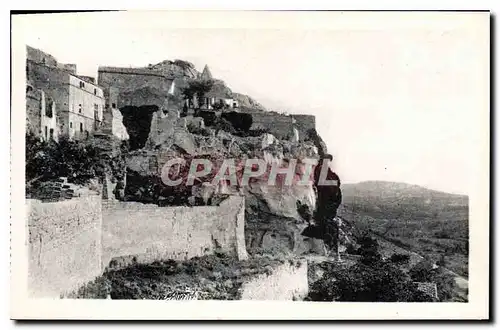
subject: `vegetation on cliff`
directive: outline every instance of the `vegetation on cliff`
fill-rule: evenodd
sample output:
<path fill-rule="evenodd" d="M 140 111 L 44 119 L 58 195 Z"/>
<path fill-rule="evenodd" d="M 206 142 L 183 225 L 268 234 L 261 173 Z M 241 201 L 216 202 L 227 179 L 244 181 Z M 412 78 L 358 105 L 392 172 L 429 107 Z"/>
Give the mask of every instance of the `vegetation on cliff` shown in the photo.
<path fill-rule="evenodd" d="M 112 299 L 167 299 L 177 293 L 181 296 L 193 292 L 199 293 L 197 300 L 234 300 L 239 298 L 239 290 L 244 282 L 250 278 L 262 274 L 270 275 L 275 266 L 285 263 L 283 259 L 261 256 L 242 261 L 221 253 L 207 256 L 195 257 L 186 261 L 167 260 L 154 262 L 149 264 L 134 264 L 122 269 L 107 269 L 102 276 L 84 286 L 69 296 L 69 298 L 94 299 L 105 299 L 108 293 Z"/>
<path fill-rule="evenodd" d="M 125 171 L 125 167 L 124 154 L 128 148 L 126 142 L 109 141 L 108 145 L 101 139 L 89 139 L 81 141 L 71 140 L 65 136 L 61 136 L 58 141 L 44 141 L 30 133 L 26 133 L 26 190 L 28 194 L 32 188 L 36 187 L 38 183 L 51 180 L 61 177 L 67 177 L 69 183 L 86 184 L 91 180 L 95 178 L 102 178 L 107 174 L 112 180 L 115 178 L 123 178 Z M 113 143 L 120 143 L 121 147 L 112 146 Z"/>
<path fill-rule="evenodd" d="M 319 301 L 348 301 L 371 302 L 431 302 L 436 300 L 432 297 L 427 295 L 419 290 L 409 274 L 400 268 L 397 262 L 382 259 L 377 241 L 366 235 L 359 239 L 360 247 L 358 252 L 361 256 L 360 261 L 351 266 L 327 262 L 322 265 L 325 273 L 322 277 L 311 285 L 308 300 Z"/>

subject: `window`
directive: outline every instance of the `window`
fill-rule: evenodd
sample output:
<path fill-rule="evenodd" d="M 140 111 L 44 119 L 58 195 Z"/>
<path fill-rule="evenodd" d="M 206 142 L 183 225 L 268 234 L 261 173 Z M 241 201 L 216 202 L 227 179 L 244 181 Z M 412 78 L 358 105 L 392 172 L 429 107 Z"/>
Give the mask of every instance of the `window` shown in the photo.
<path fill-rule="evenodd" d="M 47 126 L 44 126 L 44 132 L 46 141 L 48 137 L 48 130 Z"/>
<path fill-rule="evenodd" d="M 94 110 L 98 110 L 99 109 L 98 104 L 94 104 Z"/>
<path fill-rule="evenodd" d="M 79 113 L 83 112 L 82 111 L 82 104 L 79 104 Z"/>
<path fill-rule="evenodd" d="M 97 95 L 97 91 L 94 87 L 94 95 Z"/>
<path fill-rule="evenodd" d="M 70 122 L 70 128 L 72 128 L 72 122 Z"/>
<path fill-rule="evenodd" d="M 83 123 L 80 123 L 80 132 L 83 132 Z"/>
<path fill-rule="evenodd" d="M 116 104 L 114 103 L 112 103 L 112 108 L 115 109 L 116 108 Z"/>
<path fill-rule="evenodd" d="M 50 131 L 50 139 L 53 140 L 54 136 L 54 129 L 51 128 Z"/>
<path fill-rule="evenodd" d="M 50 99 L 48 99 L 45 106 L 45 116 L 52 118 L 53 112 L 52 110 L 54 106 L 53 101 Z"/>
<path fill-rule="evenodd" d="M 79 83 L 80 88 L 84 88 L 85 87 L 85 83 L 81 81 Z"/>

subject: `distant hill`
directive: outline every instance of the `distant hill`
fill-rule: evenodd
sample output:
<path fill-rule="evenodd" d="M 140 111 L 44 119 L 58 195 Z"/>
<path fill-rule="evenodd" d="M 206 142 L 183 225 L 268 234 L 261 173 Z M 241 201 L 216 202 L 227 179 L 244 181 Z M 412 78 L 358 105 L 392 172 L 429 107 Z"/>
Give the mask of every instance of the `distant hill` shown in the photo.
<path fill-rule="evenodd" d="M 380 181 L 365 181 L 354 184 L 342 184 L 343 195 L 349 197 L 364 197 L 368 198 L 393 199 L 399 198 L 408 199 L 418 199 L 434 201 L 443 200 L 454 203 L 458 205 L 468 205 L 468 196 L 448 193 L 429 189 L 421 186 L 398 182 Z"/>
<path fill-rule="evenodd" d="M 447 193 L 429 189 L 420 186 L 397 182 L 377 181 L 366 181 L 355 184 L 342 184 L 343 202 L 346 207 L 358 207 L 359 212 L 367 211 L 371 216 L 393 217 L 416 220 L 419 219 L 426 220 L 431 219 L 443 214 L 450 213 L 454 215 L 459 214 L 456 220 L 468 220 L 468 196 Z"/>
<path fill-rule="evenodd" d="M 468 272 L 468 220 L 469 216 L 468 205 L 468 196 L 447 193 L 429 189 L 420 186 L 396 182 L 374 181 L 368 181 L 355 184 L 342 184 L 343 201 L 338 214 L 362 229 L 371 231 L 401 247 L 428 257 L 435 262 L 444 257 L 448 263 L 448 267 L 460 275 L 467 276 Z"/>

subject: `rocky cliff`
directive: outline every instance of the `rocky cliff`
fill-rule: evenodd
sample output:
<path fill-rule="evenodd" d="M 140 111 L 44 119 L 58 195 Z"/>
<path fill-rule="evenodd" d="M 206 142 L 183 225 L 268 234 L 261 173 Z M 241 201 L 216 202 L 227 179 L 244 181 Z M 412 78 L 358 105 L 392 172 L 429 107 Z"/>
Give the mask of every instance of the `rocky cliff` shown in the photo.
<path fill-rule="evenodd" d="M 265 161 L 269 170 L 272 166 L 287 167 L 289 159 L 296 159 L 299 163 L 307 159 L 318 159 L 326 154 L 326 146 L 314 129 L 314 117 L 306 116 L 294 118 L 277 114 L 266 116 L 266 109 L 250 96 L 233 92 L 222 80 L 214 79 L 206 66 L 202 75 L 190 62 L 179 60 L 171 61 L 167 60 L 144 68 L 130 69 L 122 72 L 116 68 L 101 67 L 99 80 L 109 84 L 120 83 L 122 87 L 118 99 L 118 107 L 122 111 L 132 150 L 127 158 L 127 183 L 125 191 L 125 199 L 168 205 L 191 205 L 217 203 L 223 195 L 238 193 L 246 196 L 246 242 L 250 253 L 272 252 L 300 254 L 316 249 L 318 242 L 301 235 L 308 226 L 316 206 L 316 193 L 313 185 L 274 185 L 259 181 L 243 187 L 212 186 L 211 181 L 215 174 L 200 179 L 195 187 L 183 185 L 176 187 L 166 187 L 161 178 L 163 166 L 168 161 L 177 157 L 185 159 L 187 163 L 180 170 L 186 175 L 192 159 L 203 157 L 220 164 L 226 159 L 231 158 L 241 163 L 250 158 L 257 158 Z M 196 111 L 194 115 L 181 109 L 183 89 L 193 80 L 207 79 L 208 76 L 214 83 L 211 89 L 204 97 L 232 98 L 238 103 L 239 111 Z M 265 125 L 257 124 L 274 120 L 272 126 L 283 124 L 282 134 L 270 134 Z M 300 137 L 294 135 L 293 125 Z"/>
<path fill-rule="evenodd" d="M 244 186 L 213 186 L 211 182 L 224 159 L 234 159 L 236 165 L 245 163 L 246 159 L 253 158 L 264 160 L 268 167 L 266 176 L 272 166 L 288 167 L 288 161 L 295 158 L 298 162 L 295 175 L 300 178 L 303 161 L 320 158 L 318 147 L 312 139 L 301 142 L 277 138 L 270 134 L 262 132 L 242 132 L 231 126 L 227 128 L 217 126 L 221 119 L 217 116 L 209 127 L 205 125 L 201 117 L 180 117 L 178 113 L 158 110 L 152 115 L 149 133 L 143 148 L 131 152 L 127 160 L 128 173 L 126 194 L 128 199 L 167 205 L 193 205 L 217 203 L 223 195 L 232 194 L 244 195 L 246 199 L 245 220 L 245 233 L 247 247 L 250 253 L 293 254 L 306 254 L 312 251 L 323 252 L 317 239 L 301 235 L 309 225 L 316 206 L 316 193 L 312 183 L 305 185 L 293 184 L 289 186 L 278 180 L 274 185 L 265 180 L 256 180 Z M 187 162 L 180 170 L 180 176 L 187 175 L 191 160 L 195 158 L 203 158 L 210 159 L 214 165 L 212 173 L 201 179 L 194 187 L 182 185 L 175 187 L 166 187 L 162 182 L 161 177 L 164 164 L 174 158 L 183 158 Z M 238 167 L 238 174 L 242 174 L 243 168 Z"/>
<path fill-rule="evenodd" d="M 233 91 L 232 95 L 233 99 L 237 101 L 239 105 L 239 107 L 252 109 L 258 111 L 266 111 L 266 108 L 258 102 L 249 96 L 244 94 L 238 93 L 234 93 Z"/>

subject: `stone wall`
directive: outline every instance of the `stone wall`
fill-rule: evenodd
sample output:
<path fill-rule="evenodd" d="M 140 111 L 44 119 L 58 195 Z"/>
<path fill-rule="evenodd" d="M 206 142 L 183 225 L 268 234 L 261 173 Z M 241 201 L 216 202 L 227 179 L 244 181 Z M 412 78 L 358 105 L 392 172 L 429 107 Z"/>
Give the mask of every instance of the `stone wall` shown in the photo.
<path fill-rule="evenodd" d="M 241 288 L 241 300 L 301 300 L 307 296 L 308 292 L 307 261 L 287 261 L 283 264 L 273 269 L 271 275 L 263 274 L 258 276 L 243 284 Z"/>
<path fill-rule="evenodd" d="M 58 128 L 56 134 L 58 135 L 64 132 L 68 132 L 68 127 L 64 124 L 67 120 L 67 114 L 70 108 L 69 101 L 69 87 L 70 75 L 66 72 L 60 69 L 30 61 L 27 62 L 28 72 L 28 81 L 34 88 L 43 90 L 47 98 L 49 98 L 54 101 L 55 105 Z"/>
<path fill-rule="evenodd" d="M 74 75 L 78 74 L 77 73 L 77 68 L 76 64 L 70 64 L 58 63 L 57 66 L 58 67 L 61 69 L 66 71 Z M 93 81 L 92 83 L 94 83 Z"/>
<path fill-rule="evenodd" d="M 299 131 L 299 140 L 302 141 L 307 137 L 307 130 L 315 128 L 315 117 L 311 115 L 281 115 L 276 113 L 260 112 L 252 112 L 251 114 L 253 122 L 252 123 L 251 129 L 266 129 L 275 136 L 281 139 L 286 139 L 292 137 L 294 127 Z"/>
<path fill-rule="evenodd" d="M 44 112 L 42 101 L 42 90 L 35 89 L 31 86 L 27 84 L 26 93 L 26 124 L 27 130 L 36 135 L 40 135 L 42 131 L 41 126 L 41 114 L 43 110 Z"/>
<path fill-rule="evenodd" d="M 140 262 L 150 262 L 161 259 L 167 259 L 186 260 L 196 256 L 201 256 L 218 251 L 227 253 L 241 259 L 247 259 L 244 237 L 244 198 L 237 196 L 231 196 L 218 206 L 182 207 L 159 207 L 153 204 L 145 204 L 134 202 L 122 202 L 106 201 L 103 205 L 103 255 L 102 264 L 105 268 L 111 263 L 111 267 L 125 266 L 133 260 Z"/>
<path fill-rule="evenodd" d="M 117 107 L 120 108 L 127 106 L 155 105 L 159 107 L 163 105 L 164 101 L 161 97 L 166 97 L 173 81 L 173 78 L 167 77 L 160 73 L 151 70 L 139 68 L 126 68 L 100 67 L 98 73 L 98 84 L 106 88 L 115 87 L 120 95 L 118 99 L 118 103 Z M 144 94 L 139 103 L 136 98 Z M 154 103 L 147 103 L 150 98 L 154 99 Z M 142 93 L 133 93 L 138 90 Z M 160 95 L 157 97 L 153 96 Z"/>
<path fill-rule="evenodd" d="M 292 118 L 289 116 L 270 113 L 252 113 L 252 117 L 253 121 L 251 129 L 266 129 L 275 136 L 280 139 L 285 139 L 291 137 L 293 131 Z"/>
<path fill-rule="evenodd" d="M 50 203 L 43 203 L 37 200 L 27 200 L 28 229 L 28 286 L 29 294 L 35 297 L 58 297 L 62 294 L 68 293 L 99 276 L 101 272 L 101 205 L 100 196 L 91 196 L 83 198 L 78 198 L 62 202 Z"/>
<path fill-rule="evenodd" d="M 57 61 L 53 56 L 38 49 L 28 46 L 27 47 L 26 59 L 39 63 L 41 63 L 52 66 L 56 66 L 58 65 Z"/>
<path fill-rule="evenodd" d="M 103 121 L 99 131 L 105 134 L 113 135 L 115 137 L 121 140 L 128 140 L 129 136 L 127 131 L 123 123 L 123 116 L 119 110 L 112 108 L 106 108 L 103 113 Z"/>
<path fill-rule="evenodd" d="M 245 246 L 244 229 L 244 198 L 239 196 L 230 196 L 218 206 L 194 207 L 161 207 L 132 202 L 102 201 L 100 196 L 89 196 L 56 203 L 43 203 L 38 200 L 28 200 L 27 206 L 28 246 L 29 251 L 28 288 L 30 295 L 37 297 L 59 297 L 69 293 L 100 275 L 106 267 L 125 266 L 132 262 L 150 262 L 161 259 L 171 259 L 184 260 L 217 252 L 229 254 L 240 260 L 248 258 Z"/>
<path fill-rule="evenodd" d="M 315 129 L 316 125 L 315 124 L 315 116 L 311 115 L 291 115 L 294 120 L 295 127 L 298 129 L 299 133 L 299 137 L 300 141 L 302 141 L 306 138 L 308 134 L 306 133 L 311 129 Z"/>

